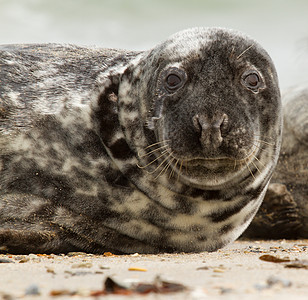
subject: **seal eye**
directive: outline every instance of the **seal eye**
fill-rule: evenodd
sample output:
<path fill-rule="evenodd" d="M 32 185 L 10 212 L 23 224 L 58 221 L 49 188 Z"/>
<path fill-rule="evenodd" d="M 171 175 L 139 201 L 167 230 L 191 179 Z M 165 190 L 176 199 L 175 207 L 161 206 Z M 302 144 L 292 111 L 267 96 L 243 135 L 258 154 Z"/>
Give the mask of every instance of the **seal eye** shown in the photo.
<path fill-rule="evenodd" d="M 168 87 L 168 88 L 173 90 L 177 88 L 177 87 L 181 85 L 182 80 L 181 79 L 178 75 L 174 74 L 169 74 L 171 75 L 168 75 L 166 79 L 166 83 Z"/>
<path fill-rule="evenodd" d="M 264 85 L 261 77 L 257 71 L 253 70 L 249 70 L 249 71 L 244 72 L 242 76 L 242 84 L 248 89 L 255 93 L 257 93 Z"/>
<path fill-rule="evenodd" d="M 172 67 L 165 71 L 163 76 L 164 84 L 165 89 L 171 93 L 172 93 L 179 89 L 183 86 L 186 81 L 187 77 L 186 73 L 183 69 L 175 68 L 177 67 Z"/>
<path fill-rule="evenodd" d="M 253 73 L 248 75 L 247 75 L 245 79 L 245 82 L 248 87 L 255 88 L 257 87 L 260 81 L 259 76 L 257 74 Z"/>

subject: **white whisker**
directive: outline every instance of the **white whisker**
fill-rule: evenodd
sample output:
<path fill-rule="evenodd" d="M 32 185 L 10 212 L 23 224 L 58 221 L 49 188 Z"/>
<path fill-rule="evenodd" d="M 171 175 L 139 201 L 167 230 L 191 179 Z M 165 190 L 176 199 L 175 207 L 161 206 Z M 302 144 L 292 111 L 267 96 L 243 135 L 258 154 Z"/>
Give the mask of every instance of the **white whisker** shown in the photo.
<path fill-rule="evenodd" d="M 246 49 L 241 53 L 241 54 L 237 56 L 236 60 L 237 60 L 242 56 L 250 49 L 254 46 L 252 45 L 251 45 Z"/>
<path fill-rule="evenodd" d="M 261 172 L 257 165 L 252 161 L 251 161 L 254 166 L 261 175 Z"/>
<path fill-rule="evenodd" d="M 152 147 L 157 145 L 166 143 L 167 142 L 171 140 L 162 140 L 164 141 L 157 142 L 150 145 L 144 148 L 144 150 L 146 150 Z"/>
<path fill-rule="evenodd" d="M 177 180 L 179 180 L 179 177 L 182 170 L 183 163 L 182 159 L 181 161 L 180 168 L 178 174 Z"/>
<path fill-rule="evenodd" d="M 265 166 L 255 155 L 254 157 L 264 168 Z"/>
<path fill-rule="evenodd" d="M 156 158 L 146 165 L 145 166 L 141 166 L 138 164 L 137 163 L 138 168 L 143 169 L 149 166 L 159 159 L 160 158 L 166 155 L 168 152 L 167 150 L 164 150 L 161 155 Z"/>
<path fill-rule="evenodd" d="M 153 150 L 151 150 L 151 151 L 147 153 L 142 155 L 138 152 L 138 157 L 142 158 L 150 155 L 167 147 L 169 146 L 167 145 L 163 145 L 165 146 L 162 146 Z"/>
<path fill-rule="evenodd" d="M 250 173 L 255 180 L 255 177 L 250 168 L 249 165 L 245 159 L 245 161 L 246 165 Z"/>
<path fill-rule="evenodd" d="M 153 174 L 166 162 L 171 155 L 169 153 L 166 158 L 153 170 L 155 171 L 149 172 L 149 174 Z M 166 154 L 167 153 L 163 154 L 166 155 Z"/>
<path fill-rule="evenodd" d="M 160 176 L 166 173 L 170 166 L 172 161 L 175 159 L 173 157 L 171 161 L 170 159 L 169 161 L 160 172 L 155 178 L 156 179 Z M 168 157 L 169 158 L 171 155 L 168 156 Z"/>
<path fill-rule="evenodd" d="M 261 140 L 254 139 L 254 141 L 258 142 L 262 144 L 262 143 L 267 145 L 274 146 L 276 145 L 273 143 L 271 143 Z"/>
<path fill-rule="evenodd" d="M 171 172 L 170 173 L 169 178 L 171 178 L 175 172 L 174 170 L 175 170 L 177 165 L 179 161 L 179 159 L 177 159 L 175 164 L 174 167 L 173 167 Z"/>

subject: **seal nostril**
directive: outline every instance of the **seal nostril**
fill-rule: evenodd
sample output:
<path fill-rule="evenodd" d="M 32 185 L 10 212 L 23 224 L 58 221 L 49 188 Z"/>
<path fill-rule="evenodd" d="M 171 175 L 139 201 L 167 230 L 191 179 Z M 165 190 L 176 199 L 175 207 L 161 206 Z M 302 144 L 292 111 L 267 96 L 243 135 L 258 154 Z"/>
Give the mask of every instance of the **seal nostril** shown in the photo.
<path fill-rule="evenodd" d="M 226 131 L 226 130 L 228 126 L 229 120 L 227 115 L 225 114 L 223 114 L 222 117 L 220 126 L 220 130 L 223 132 Z"/>
<path fill-rule="evenodd" d="M 197 133 L 201 133 L 202 129 L 202 127 L 199 121 L 199 116 L 198 114 L 196 115 L 192 118 L 194 129 Z"/>
<path fill-rule="evenodd" d="M 228 124 L 228 115 L 224 114 L 220 116 L 214 116 L 211 120 L 206 116 L 197 114 L 193 118 L 193 125 L 196 132 L 200 135 L 199 139 L 203 149 L 208 151 L 212 151 L 218 148 L 221 144 L 223 140 L 222 134 L 226 131 Z"/>
<path fill-rule="evenodd" d="M 214 118 L 212 124 L 213 122 L 213 128 L 216 128 L 220 130 L 226 129 L 228 122 L 228 118 L 226 114 L 223 114 L 220 118 L 218 117 L 219 118 Z"/>

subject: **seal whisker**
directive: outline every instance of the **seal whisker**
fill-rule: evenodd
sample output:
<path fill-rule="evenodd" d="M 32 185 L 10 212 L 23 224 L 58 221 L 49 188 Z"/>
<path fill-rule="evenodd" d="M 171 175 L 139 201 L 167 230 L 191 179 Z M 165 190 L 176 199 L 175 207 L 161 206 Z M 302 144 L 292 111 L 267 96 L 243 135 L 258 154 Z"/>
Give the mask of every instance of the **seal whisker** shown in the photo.
<path fill-rule="evenodd" d="M 255 161 L 251 161 L 251 162 L 260 174 L 261 174 L 261 172 L 257 165 L 253 162 Z M 255 156 L 254 157 L 255 159 Z"/>
<path fill-rule="evenodd" d="M 149 174 L 153 174 L 158 170 L 159 170 L 160 167 L 164 165 L 164 164 L 168 159 L 171 155 L 169 155 L 171 154 L 167 152 L 163 154 L 165 155 L 164 156 L 166 156 L 166 154 L 168 154 L 167 157 L 163 158 L 165 159 L 154 169 L 155 170 L 148 173 Z"/>
<path fill-rule="evenodd" d="M 265 136 L 259 135 L 255 135 L 256 138 L 258 138 L 262 137 L 263 139 L 274 140 L 271 136 Z"/>
<path fill-rule="evenodd" d="M 264 167 L 266 166 L 254 155 L 254 158 Z"/>
<path fill-rule="evenodd" d="M 274 157 L 275 155 L 275 154 L 270 152 L 273 152 L 269 150 L 271 149 L 264 148 L 262 145 L 258 145 L 252 144 L 255 146 L 260 150 L 264 151 L 265 152 L 273 155 Z"/>
<path fill-rule="evenodd" d="M 241 53 L 241 54 L 237 56 L 236 60 L 237 60 L 246 53 L 249 49 L 253 47 L 253 45 L 251 45 L 246 49 Z"/>
<path fill-rule="evenodd" d="M 146 150 L 154 146 L 161 144 L 168 143 L 166 142 L 170 141 L 170 139 L 166 140 L 165 140 L 151 144 L 144 148 L 144 150 Z"/>
<path fill-rule="evenodd" d="M 262 140 L 259 140 L 255 139 L 254 141 L 268 145 L 272 146 L 276 146 L 275 145 L 274 143 L 270 143 Z"/>
<path fill-rule="evenodd" d="M 139 163 L 137 163 L 137 167 L 141 169 L 143 169 L 149 166 L 159 159 L 167 154 L 169 152 L 166 150 L 164 150 L 161 155 L 157 157 L 149 163 L 147 165 L 143 166 L 139 165 Z"/>
<path fill-rule="evenodd" d="M 267 146 L 268 145 L 264 144 L 262 146 L 261 142 L 260 142 L 256 140 L 254 140 L 252 144 L 254 146 L 260 150 L 260 149 L 263 150 L 270 150 L 266 148 L 263 148 Z"/>
<path fill-rule="evenodd" d="M 171 154 L 167 157 L 167 161 L 166 161 L 167 163 L 157 176 L 154 178 L 156 179 L 160 176 L 165 174 L 169 168 L 171 164 L 171 163 L 174 159 L 173 157 L 168 163 L 168 160 L 171 155 Z"/>
<path fill-rule="evenodd" d="M 235 158 L 234 163 L 234 171 L 236 169 L 237 161 Z"/>
<path fill-rule="evenodd" d="M 170 173 L 169 178 L 173 178 L 172 177 L 175 172 L 176 167 L 180 159 L 177 159 L 175 164 L 172 169 Z"/>
<path fill-rule="evenodd" d="M 167 167 L 163 174 L 166 174 L 168 170 L 172 164 L 172 163 L 175 159 L 173 156 L 172 159 L 170 159 Z"/>
<path fill-rule="evenodd" d="M 233 46 L 230 54 L 229 59 L 233 59 L 235 50 L 235 47 Z"/>
<path fill-rule="evenodd" d="M 235 159 L 235 163 L 234 170 L 236 166 L 236 162 L 240 162 L 241 165 L 242 165 L 241 163 L 244 161 L 246 161 L 250 159 L 252 157 L 253 157 L 256 152 L 256 151 L 260 149 L 260 145 L 252 144 L 255 148 L 256 149 L 254 149 L 245 156 L 244 158 L 240 159 L 236 160 L 238 159 Z"/>
<path fill-rule="evenodd" d="M 148 156 L 150 156 L 152 154 L 165 148 L 169 146 L 167 145 L 163 145 L 165 146 L 162 146 L 153 150 L 152 150 L 149 152 L 145 154 L 141 155 L 139 151 L 138 153 L 138 157 L 141 158 Z"/>
<path fill-rule="evenodd" d="M 177 180 L 179 180 L 180 172 L 181 174 L 183 164 L 183 160 L 181 160 L 181 162 L 179 172 L 177 178 Z"/>
<path fill-rule="evenodd" d="M 245 159 L 245 161 L 246 165 L 250 173 L 255 180 L 255 177 L 250 168 L 249 165 Z"/>

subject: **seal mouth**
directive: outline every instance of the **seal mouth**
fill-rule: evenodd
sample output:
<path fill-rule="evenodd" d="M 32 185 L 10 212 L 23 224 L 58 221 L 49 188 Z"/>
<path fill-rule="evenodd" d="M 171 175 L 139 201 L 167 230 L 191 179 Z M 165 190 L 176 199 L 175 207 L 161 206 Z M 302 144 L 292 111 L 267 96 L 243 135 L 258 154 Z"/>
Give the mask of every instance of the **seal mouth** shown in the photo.
<path fill-rule="evenodd" d="M 204 167 L 208 167 L 211 169 L 215 167 L 219 167 L 226 166 L 224 167 L 233 166 L 235 170 L 237 165 L 240 166 L 244 164 L 250 163 L 256 156 L 257 151 L 260 147 L 259 143 L 257 144 L 253 144 L 253 147 L 251 151 L 243 157 L 242 158 L 230 157 L 226 156 L 216 157 L 211 157 L 209 158 L 205 157 L 201 157 L 184 159 L 180 159 L 175 156 L 169 147 L 167 150 L 172 157 L 176 160 L 180 160 L 188 166 L 193 167 L 198 167 L 202 166 Z"/>
<path fill-rule="evenodd" d="M 260 143 L 253 144 L 249 153 L 238 158 L 225 156 L 215 157 L 201 157 L 199 156 L 190 158 L 186 157 L 178 157 L 174 152 L 168 143 L 168 139 L 160 142 L 157 142 L 148 146 L 138 153 L 138 156 L 140 160 L 137 165 L 140 169 L 144 169 L 147 173 L 152 175 L 156 179 L 163 175 L 176 179 L 199 188 L 207 188 L 211 189 L 223 186 L 227 186 L 235 177 L 244 176 L 249 172 L 251 173 L 252 165 L 255 165 L 253 160 L 257 159 L 257 153 L 260 148 Z"/>
<path fill-rule="evenodd" d="M 186 165 L 190 167 L 204 167 L 210 169 L 216 169 L 214 168 L 233 166 L 237 160 L 232 158 L 224 157 L 220 157 L 222 158 L 204 158 L 190 159 L 185 161 Z"/>
<path fill-rule="evenodd" d="M 202 188 L 213 189 L 221 187 L 225 187 L 232 183 L 236 177 L 241 176 L 239 177 L 247 176 L 244 174 L 251 173 L 252 165 L 256 166 L 253 160 L 257 159 L 257 153 L 260 147 L 256 144 L 247 155 L 242 158 L 238 159 L 231 157 L 203 158 L 183 159 L 178 163 L 179 159 L 174 157 L 177 163 L 171 165 L 171 167 L 178 178 L 185 183 L 192 185 L 198 188 Z"/>

